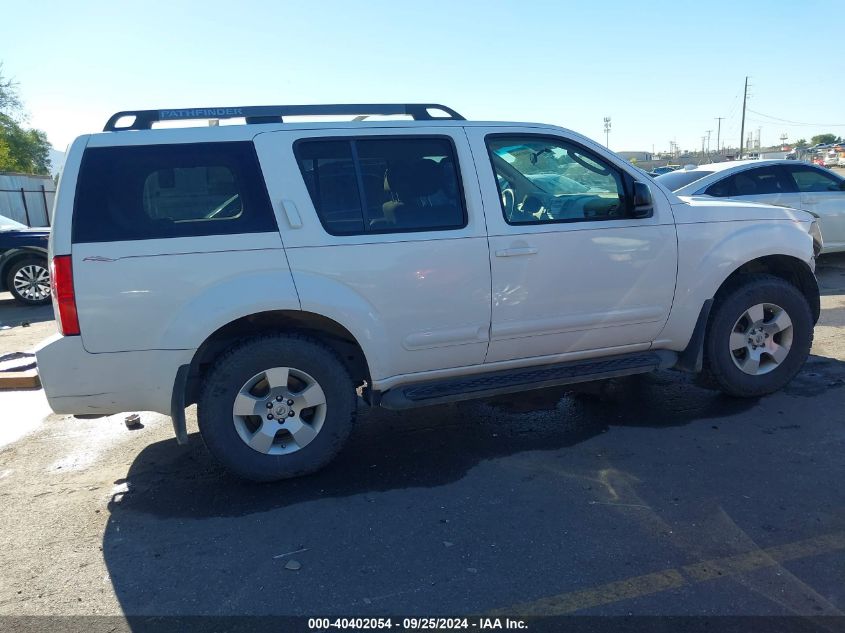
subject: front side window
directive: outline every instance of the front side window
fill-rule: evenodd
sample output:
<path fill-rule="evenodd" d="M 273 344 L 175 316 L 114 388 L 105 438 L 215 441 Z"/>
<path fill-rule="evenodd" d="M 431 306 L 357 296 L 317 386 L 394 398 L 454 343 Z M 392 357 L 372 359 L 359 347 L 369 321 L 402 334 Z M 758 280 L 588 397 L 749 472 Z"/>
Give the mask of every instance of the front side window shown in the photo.
<path fill-rule="evenodd" d="M 843 181 L 826 172 L 816 168 L 810 167 L 796 166 L 787 168 L 790 176 L 799 192 L 819 192 L 840 191 Z"/>
<path fill-rule="evenodd" d="M 499 191 L 505 220 L 510 224 L 535 224 L 557 222 L 622 219 L 627 215 L 627 200 L 620 172 L 592 153 L 561 139 L 533 136 L 505 136 L 493 135 L 486 140 Z"/>
<path fill-rule="evenodd" d="M 87 149 L 83 157 L 76 194 L 72 233 L 74 242 L 100 242 L 277 231 L 277 227 L 252 144 L 245 142 L 128 146 Z"/>
<path fill-rule="evenodd" d="M 445 138 L 412 137 L 300 140 L 294 150 L 302 175 L 319 218 L 326 231 L 334 235 L 357 235 L 361 234 L 456 229 L 466 226 L 466 216 L 455 154 L 451 141 Z"/>
<path fill-rule="evenodd" d="M 711 185 L 705 190 L 705 194 L 716 197 L 728 197 L 790 193 L 790 188 L 777 167 L 759 167 L 745 170 L 727 177 Z"/>

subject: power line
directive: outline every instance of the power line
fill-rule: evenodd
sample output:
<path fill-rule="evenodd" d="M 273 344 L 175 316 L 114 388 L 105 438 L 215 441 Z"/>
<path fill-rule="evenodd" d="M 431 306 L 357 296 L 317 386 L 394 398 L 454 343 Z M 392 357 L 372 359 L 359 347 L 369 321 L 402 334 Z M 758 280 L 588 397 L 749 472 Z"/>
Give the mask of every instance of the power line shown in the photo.
<path fill-rule="evenodd" d="M 792 125 L 822 127 L 845 127 L 845 123 L 838 123 L 834 124 L 828 123 L 812 123 L 798 122 L 769 115 L 748 108 L 747 111 L 769 119 Z"/>

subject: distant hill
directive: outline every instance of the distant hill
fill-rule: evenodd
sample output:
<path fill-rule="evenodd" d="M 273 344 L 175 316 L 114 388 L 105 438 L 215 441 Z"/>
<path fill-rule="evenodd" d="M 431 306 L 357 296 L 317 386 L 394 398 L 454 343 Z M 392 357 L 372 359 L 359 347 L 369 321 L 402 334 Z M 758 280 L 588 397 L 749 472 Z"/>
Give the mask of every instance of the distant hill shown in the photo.
<path fill-rule="evenodd" d="M 49 156 L 51 163 L 51 174 L 55 177 L 59 173 L 60 173 L 64 166 L 66 156 L 64 152 L 51 148 L 49 151 Z"/>

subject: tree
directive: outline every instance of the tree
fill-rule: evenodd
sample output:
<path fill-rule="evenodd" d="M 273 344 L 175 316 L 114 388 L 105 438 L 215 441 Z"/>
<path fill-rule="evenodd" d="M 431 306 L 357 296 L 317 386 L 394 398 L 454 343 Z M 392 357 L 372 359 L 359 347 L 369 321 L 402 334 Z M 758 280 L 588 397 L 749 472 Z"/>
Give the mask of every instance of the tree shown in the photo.
<path fill-rule="evenodd" d="M 832 143 L 837 142 L 838 138 L 835 134 L 829 133 L 813 136 L 810 141 L 814 144 L 828 144 Z"/>
<path fill-rule="evenodd" d="M 800 139 L 794 142 L 793 145 L 796 148 L 804 148 L 808 146 L 806 139 Z"/>
<path fill-rule="evenodd" d="M 44 131 L 25 127 L 27 116 L 19 97 L 17 83 L 3 75 L 2 63 L 0 66 L 0 171 L 10 171 L 40 174 L 49 174 L 50 168 L 49 150 L 50 146 Z"/>

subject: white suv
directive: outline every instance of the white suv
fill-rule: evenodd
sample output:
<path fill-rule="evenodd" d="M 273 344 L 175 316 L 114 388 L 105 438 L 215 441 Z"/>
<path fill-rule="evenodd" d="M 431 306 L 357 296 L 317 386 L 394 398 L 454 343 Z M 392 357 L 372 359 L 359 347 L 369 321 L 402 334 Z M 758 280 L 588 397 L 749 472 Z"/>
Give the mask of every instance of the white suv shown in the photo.
<path fill-rule="evenodd" d="M 567 130 L 542 124 L 470 122 L 441 105 L 276 106 L 123 112 L 113 116 L 103 133 L 79 137 L 70 148 L 57 196 L 50 247 L 55 311 L 62 331 L 37 350 L 38 367 L 51 407 L 60 414 L 98 414 L 147 409 L 171 415 L 178 441 L 186 442 L 185 407 L 196 402 L 200 432 L 209 450 L 232 471 L 248 479 L 273 480 L 315 471 L 336 456 L 353 428 L 358 390 L 369 404 L 399 409 L 672 368 L 703 373 L 708 383 L 736 396 L 759 396 L 779 389 L 795 375 L 808 355 L 820 304 L 814 269 L 822 238 L 810 213 L 779 207 L 720 201 L 683 201 L 599 144 Z M 283 117 L 298 115 L 400 115 L 414 120 L 356 120 L 339 123 L 284 122 Z M 160 120 L 245 118 L 243 125 L 150 129 Z"/>

